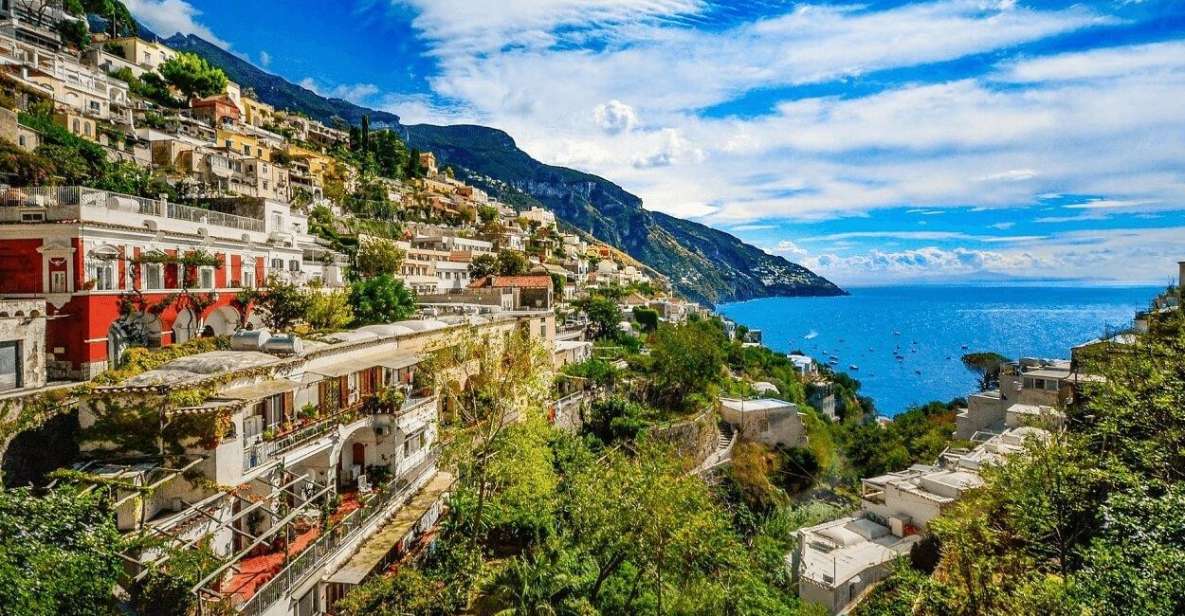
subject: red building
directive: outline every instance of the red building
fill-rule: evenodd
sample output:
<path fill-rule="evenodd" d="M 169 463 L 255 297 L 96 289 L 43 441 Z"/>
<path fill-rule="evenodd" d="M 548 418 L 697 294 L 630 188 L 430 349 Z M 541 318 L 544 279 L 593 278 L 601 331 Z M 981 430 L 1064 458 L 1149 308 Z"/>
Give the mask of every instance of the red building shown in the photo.
<path fill-rule="evenodd" d="M 231 334 L 241 326 L 260 322 L 235 300 L 241 289 L 261 286 L 273 272 L 299 284 L 320 278 L 329 286 L 341 285 L 341 255 L 330 255 L 307 234 L 307 217 L 292 212 L 286 203 L 264 202 L 253 217 L 75 187 L 12 189 L 0 197 L 0 296 L 7 298 L 42 298 L 47 302 L 46 363 L 50 378 L 88 379 L 106 369 L 109 358 L 118 356 L 129 345 L 163 346 L 202 336 Z"/>

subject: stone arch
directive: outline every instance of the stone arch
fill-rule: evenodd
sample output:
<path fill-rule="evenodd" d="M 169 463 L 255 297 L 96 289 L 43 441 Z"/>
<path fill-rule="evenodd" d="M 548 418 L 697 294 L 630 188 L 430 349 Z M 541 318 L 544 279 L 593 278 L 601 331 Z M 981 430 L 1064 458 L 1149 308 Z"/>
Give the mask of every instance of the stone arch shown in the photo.
<path fill-rule="evenodd" d="M 200 325 L 200 321 L 191 309 L 187 308 L 178 312 L 176 317 L 173 322 L 173 344 L 181 344 L 197 337 L 201 330 Z"/>
<path fill-rule="evenodd" d="M 240 315 L 238 311 L 229 306 L 223 306 L 213 310 L 205 320 L 205 328 L 203 328 L 203 334 L 208 328 L 214 336 L 228 336 L 233 334 L 240 328 Z"/>

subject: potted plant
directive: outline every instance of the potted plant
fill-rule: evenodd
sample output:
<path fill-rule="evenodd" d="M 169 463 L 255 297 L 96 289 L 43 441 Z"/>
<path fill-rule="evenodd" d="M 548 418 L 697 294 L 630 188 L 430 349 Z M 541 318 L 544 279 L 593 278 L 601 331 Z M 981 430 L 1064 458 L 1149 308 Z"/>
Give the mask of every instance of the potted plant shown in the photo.
<path fill-rule="evenodd" d="M 318 414 L 318 410 L 316 406 L 311 403 L 308 403 L 301 408 L 300 413 L 300 417 L 310 423 L 316 419 Z"/>
<path fill-rule="evenodd" d="M 262 432 L 262 440 L 266 441 L 270 441 L 275 439 L 276 434 L 274 429 L 268 428 Z"/>

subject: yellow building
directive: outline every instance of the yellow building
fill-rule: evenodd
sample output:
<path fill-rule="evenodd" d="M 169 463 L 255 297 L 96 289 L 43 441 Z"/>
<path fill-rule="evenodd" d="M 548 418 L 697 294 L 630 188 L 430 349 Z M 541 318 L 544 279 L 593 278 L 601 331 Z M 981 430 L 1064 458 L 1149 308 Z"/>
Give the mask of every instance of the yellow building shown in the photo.
<path fill-rule="evenodd" d="M 271 148 L 262 143 L 256 136 L 220 128 L 216 135 L 216 145 L 226 148 L 236 153 L 269 161 L 273 158 Z"/>
<path fill-rule="evenodd" d="M 136 37 L 124 37 L 110 40 L 106 46 L 108 53 L 122 57 L 127 61 L 155 71 L 161 65 L 177 55 L 176 51 L 160 43 L 147 41 Z"/>
<path fill-rule="evenodd" d="M 244 96 L 240 99 L 244 113 L 244 122 L 250 125 L 261 128 L 271 125 L 275 122 L 275 111 L 274 107 L 256 99 Z"/>

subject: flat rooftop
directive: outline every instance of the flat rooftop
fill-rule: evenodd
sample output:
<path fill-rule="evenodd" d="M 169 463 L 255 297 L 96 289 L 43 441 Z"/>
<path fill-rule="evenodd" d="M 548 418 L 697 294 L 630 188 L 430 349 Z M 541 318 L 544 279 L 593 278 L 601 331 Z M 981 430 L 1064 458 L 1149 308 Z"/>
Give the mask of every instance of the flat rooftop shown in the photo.
<path fill-rule="evenodd" d="M 265 353 L 250 351 L 212 351 L 174 359 L 156 369 L 150 370 L 127 379 L 121 386 L 130 387 L 144 387 L 181 384 L 224 373 L 281 363 L 282 359 Z"/>
<path fill-rule="evenodd" d="M 896 537 L 887 528 L 863 518 L 848 517 L 802 530 L 803 543 L 800 573 L 803 577 L 828 587 L 836 588 L 872 567 L 894 560 L 907 554 L 914 543 L 920 540 L 918 536 Z"/>
<path fill-rule="evenodd" d="M 797 406 L 793 403 L 771 398 L 744 400 L 725 398 L 721 398 L 721 404 L 726 408 L 740 412 L 763 411 L 785 409 L 796 410 Z"/>

